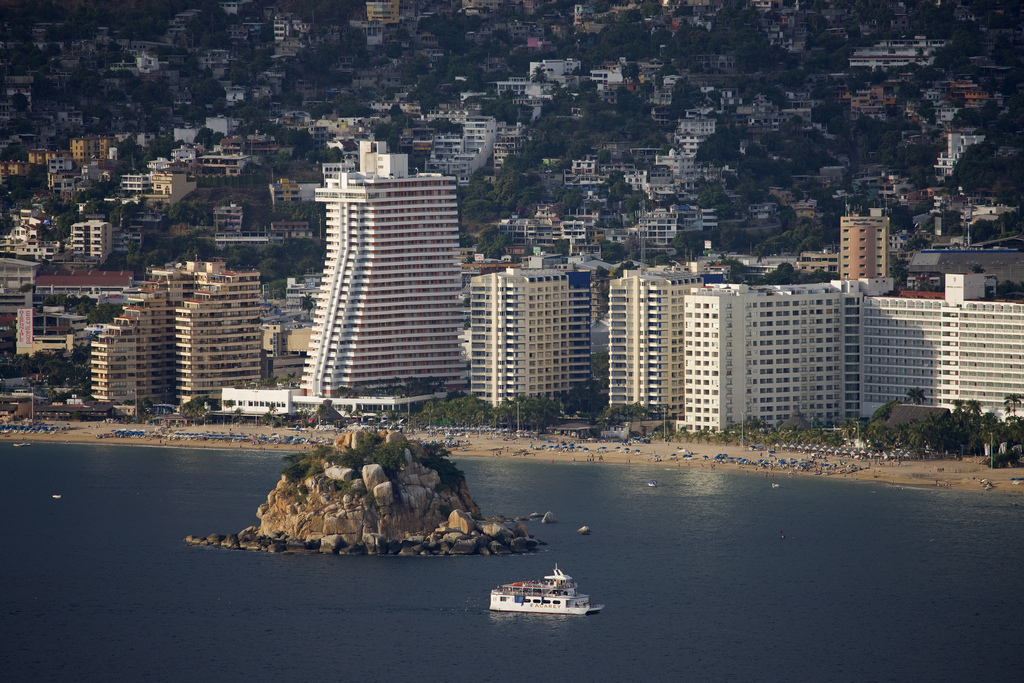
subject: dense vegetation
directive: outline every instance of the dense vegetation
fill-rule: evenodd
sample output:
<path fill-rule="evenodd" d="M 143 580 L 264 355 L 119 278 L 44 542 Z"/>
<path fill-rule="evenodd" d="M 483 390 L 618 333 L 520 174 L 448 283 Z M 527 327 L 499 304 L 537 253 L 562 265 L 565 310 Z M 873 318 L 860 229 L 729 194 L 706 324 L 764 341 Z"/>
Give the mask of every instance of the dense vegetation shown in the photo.
<path fill-rule="evenodd" d="M 307 492 L 302 489 L 304 480 L 325 473 L 325 463 L 329 461 L 338 466 L 351 468 L 359 471 L 365 464 L 378 463 L 390 477 L 403 468 L 406 463 L 404 453 L 409 446 L 407 442 L 384 443 L 380 434 L 362 433 L 357 447 L 340 451 L 329 446 L 319 446 L 309 451 L 288 454 L 282 457 L 286 464 L 282 472 L 290 484 L 302 493 Z M 449 458 L 450 453 L 440 444 L 424 444 L 427 454 L 423 461 L 425 467 L 435 470 L 440 478 L 439 490 L 456 490 L 465 479 L 465 475 Z"/>

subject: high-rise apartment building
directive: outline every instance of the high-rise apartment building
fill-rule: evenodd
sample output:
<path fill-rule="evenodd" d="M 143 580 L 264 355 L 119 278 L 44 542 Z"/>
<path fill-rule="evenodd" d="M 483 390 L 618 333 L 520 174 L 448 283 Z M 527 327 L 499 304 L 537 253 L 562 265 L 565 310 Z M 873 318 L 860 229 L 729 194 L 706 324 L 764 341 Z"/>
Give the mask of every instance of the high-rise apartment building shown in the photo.
<path fill-rule="evenodd" d="M 471 281 L 471 387 L 474 394 L 494 405 L 523 396 L 542 396 L 555 397 L 590 378 L 590 273 L 543 269 L 509 268 L 505 271 L 474 277 Z"/>
<path fill-rule="evenodd" d="M 385 142 L 360 142 L 360 172 L 345 172 L 325 166 L 325 187 L 317 190 L 316 200 L 327 205 L 327 255 L 303 385 L 310 394 L 327 397 L 336 396 L 346 388 L 399 383 L 412 379 L 436 379 L 452 390 L 468 388 L 459 345 L 461 274 L 458 262 L 458 220 L 455 179 L 436 174 L 409 174 L 407 154 L 387 154 Z"/>
<path fill-rule="evenodd" d="M 610 321 L 609 360 L 610 404 L 640 403 L 645 405 L 663 407 L 674 413 L 682 411 L 684 403 L 683 308 L 684 296 L 703 285 L 700 277 L 677 271 L 626 271 L 622 277 L 611 281 L 609 296 Z"/>
<path fill-rule="evenodd" d="M 121 315 L 92 340 L 92 374 L 93 394 L 97 400 L 121 402 L 128 400 L 147 398 L 156 403 L 176 403 L 176 343 L 174 322 L 176 301 L 171 298 L 169 290 L 156 282 L 147 282 L 128 294 L 128 301 Z"/>
<path fill-rule="evenodd" d="M 772 426 L 799 414 L 809 421 L 834 422 L 844 416 L 843 383 L 842 293 L 830 284 L 799 286 L 750 287 L 746 285 L 709 285 L 685 297 L 685 348 L 684 379 L 686 390 L 685 422 L 688 429 L 722 429 L 755 417 Z"/>
<path fill-rule="evenodd" d="M 196 262 L 179 268 L 151 269 L 146 282 L 130 293 L 123 313 L 94 338 L 92 348 L 93 395 L 99 400 L 126 401 L 147 398 L 156 403 L 172 403 L 201 395 L 218 397 L 221 387 L 256 381 L 260 378 L 260 352 L 262 333 L 255 321 L 259 314 L 259 272 L 226 272 L 223 262 Z"/>
<path fill-rule="evenodd" d="M 1003 412 L 1006 395 L 1024 393 L 1024 303 L 987 298 L 984 274 L 947 274 L 945 293 L 894 292 L 891 278 L 834 281 L 829 284 L 786 286 L 706 285 L 670 298 L 636 290 L 643 280 L 627 277 L 613 282 L 611 296 L 610 389 L 612 403 L 639 402 L 649 406 L 682 404 L 679 417 L 687 429 L 723 429 L 752 418 L 774 426 L 798 414 L 810 422 L 829 425 L 846 418 L 868 417 L 890 400 L 907 401 L 910 389 L 922 389 L 925 404 L 954 409 L 957 402 L 977 401 L 984 411 Z"/>
<path fill-rule="evenodd" d="M 840 278 L 848 280 L 888 277 L 889 218 L 883 215 L 882 209 L 872 208 L 869 216 L 845 216 L 841 218 Z"/>
<path fill-rule="evenodd" d="M 238 272 L 226 271 L 223 262 L 190 263 L 185 270 L 194 278 L 195 288 L 175 309 L 178 393 L 181 401 L 186 402 L 196 397 L 207 396 L 218 398 L 221 387 L 259 381 L 262 332 L 258 323 L 260 284 L 258 271 Z"/>

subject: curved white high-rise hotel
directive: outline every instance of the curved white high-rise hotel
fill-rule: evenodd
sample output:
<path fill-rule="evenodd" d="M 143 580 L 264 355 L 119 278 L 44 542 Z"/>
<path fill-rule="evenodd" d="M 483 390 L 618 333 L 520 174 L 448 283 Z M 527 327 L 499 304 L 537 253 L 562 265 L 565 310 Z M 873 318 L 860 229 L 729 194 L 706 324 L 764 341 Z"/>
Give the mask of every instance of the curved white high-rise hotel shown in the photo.
<path fill-rule="evenodd" d="M 459 347 L 461 275 L 458 259 L 458 220 L 455 179 L 435 174 L 409 175 L 407 154 L 387 154 L 384 142 L 360 142 L 360 172 L 341 172 L 325 165 L 325 187 L 316 190 L 316 201 L 327 204 L 327 255 L 303 383 L 309 394 L 326 397 L 340 396 L 344 389 L 402 383 L 407 380 L 438 379 L 449 389 L 466 389 L 467 378 Z"/>

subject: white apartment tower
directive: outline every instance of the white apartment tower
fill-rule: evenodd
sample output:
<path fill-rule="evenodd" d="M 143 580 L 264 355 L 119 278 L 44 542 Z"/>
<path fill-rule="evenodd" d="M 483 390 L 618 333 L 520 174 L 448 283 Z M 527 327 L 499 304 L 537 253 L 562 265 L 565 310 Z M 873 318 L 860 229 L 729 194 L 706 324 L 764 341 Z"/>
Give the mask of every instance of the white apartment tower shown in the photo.
<path fill-rule="evenodd" d="M 640 403 L 644 405 L 663 407 L 675 414 L 683 410 L 683 307 L 685 295 L 700 287 L 703 281 L 700 277 L 673 271 L 626 271 L 623 277 L 611 281 L 609 297 L 610 318 L 609 361 L 610 404 Z"/>
<path fill-rule="evenodd" d="M 555 397 L 590 379 L 590 272 L 572 272 L 550 269 L 525 269 L 509 268 L 504 272 L 473 277 L 471 283 L 471 373 L 473 394 L 495 406 L 519 396 L 538 396 Z"/>
<path fill-rule="evenodd" d="M 345 172 L 325 165 L 325 187 L 316 190 L 316 201 L 327 204 L 327 255 L 303 384 L 310 395 L 336 397 L 344 388 L 402 383 L 407 380 L 438 380 L 451 390 L 467 388 L 458 337 L 461 277 L 458 261 L 458 221 L 455 179 L 434 174 L 409 174 L 407 154 L 387 154 L 385 142 L 360 141 L 360 172 Z"/>
<path fill-rule="evenodd" d="M 685 422 L 687 429 L 724 429 L 754 417 L 774 426 L 796 415 L 830 425 L 845 415 L 844 396 L 842 319 L 843 293 L 831 284 L 818 285 L 755 287 L 744 285 L 709 285 L 685 297 Z"/>

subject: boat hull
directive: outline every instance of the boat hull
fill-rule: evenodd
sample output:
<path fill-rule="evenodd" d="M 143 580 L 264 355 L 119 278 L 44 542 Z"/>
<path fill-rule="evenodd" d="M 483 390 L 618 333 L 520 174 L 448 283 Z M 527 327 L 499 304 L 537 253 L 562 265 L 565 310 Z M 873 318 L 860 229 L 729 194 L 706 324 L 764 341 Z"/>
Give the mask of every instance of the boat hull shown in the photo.
<path fill-rule="evenodd" d="M 492 604 L 489 610 L 497 612 L 508 612 L 534 614 L 555 615 L 585 615 L 599 613 L 603 608 L 604 604 L 582 606 L 578 607 L 559 607 L 543 605 L 532 605 L 530 604 L 520 605 L 514 604 Z"/>

